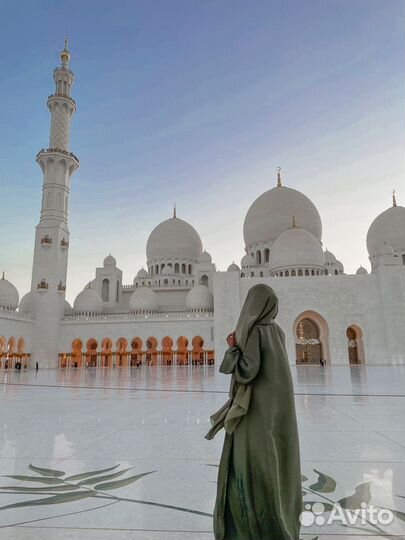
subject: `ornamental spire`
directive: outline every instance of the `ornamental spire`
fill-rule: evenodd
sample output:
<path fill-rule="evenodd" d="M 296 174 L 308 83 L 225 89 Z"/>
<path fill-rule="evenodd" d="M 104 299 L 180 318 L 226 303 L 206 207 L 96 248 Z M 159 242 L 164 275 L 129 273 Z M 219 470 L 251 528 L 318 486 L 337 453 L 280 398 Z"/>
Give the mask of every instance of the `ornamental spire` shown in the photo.
<path fill-rule="evenodd" d="M 66 34 L 64 44 L 64 48 L 61 52 L 60 54 L 61 62 L 62 66 L 66 67 L 69 63 L 70 59 L 70 53 L 68 49 L 68 37 Z"/>
<path fill-rule="evenodd" d="M 278 167 L 277 170 L 277 187 L 282 187 L 281 172 L 281 167 Z"/>
<path fill-rule="evenodd" d="M 396 195 L 396 191 L 394 190 L 392 190 L 392 201 L 393 207 L 397 207 Z"/>
<path fill-rule="evenodd" d="M 176 212 L 176 203 L 174 203 L 173 210 L 173 218 L 176 218 L 177 217 Z"/>

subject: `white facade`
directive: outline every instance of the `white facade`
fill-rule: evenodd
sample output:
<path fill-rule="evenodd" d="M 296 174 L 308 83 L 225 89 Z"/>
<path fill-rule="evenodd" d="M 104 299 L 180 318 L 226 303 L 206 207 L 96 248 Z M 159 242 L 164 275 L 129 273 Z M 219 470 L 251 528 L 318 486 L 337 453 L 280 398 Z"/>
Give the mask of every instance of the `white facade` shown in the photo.
<path fill-rule="evenodd" d="M 70 179 L 80 162 L 69 150 L 70 125 L 76 106 L 70 94 L 75 77 L 69 67 L 70 56 L 66 43 L 61 55 L 61 66 L 54 70 L 55 93 L 47 99 L 51 115 L 50 148 L 41 150 L 36 158 L 44 174 L 42 206 L 35 239 L 31 291 L 20 300 L 16 289 L 4 276 L 0 283 L 0 366 L 22 347 L 31 355 L 31 366 L 37 362 L 43 367 L 58 367 L 61 355 L 75 351 L 131 351 L 136 337 L 144 351 L 146 346 L 167 355 L 184 348 L 215 352 L 218 361 L 224 352 L 226 335 L 233 330 L 241 307 L 249 287 L 262 281 L 273 287 L 280 299 L 279 323 L 286 333 L 290 362 L 340 364 L 358 363 L 381 364 L 405 363 L 405 208 L 397 204 L 394 196 L 393 205 L 374 220 L 367 236 L 372 273 L 361 267 L 354 275 L 346 275 L 342 263 L 322 245 L 322 223 L 318 210 L 307 196 L 283 185 L 279 171 L 276 186 L 259 197 L 248 211 L 244 226 L 246 252 L 239 265 L 232 263 L 226 272 L 218 272 L 196 229 L 175 214 L 161 223 L 151 232 L 146 248 L 146 266 L 135 270 L 127 285 L 114 257 L 110 253 L 95 271 L 94 280 L 84 285 L 72 308 L 65 300 L 67 265 L 70 239 L 68 226 Z"/>

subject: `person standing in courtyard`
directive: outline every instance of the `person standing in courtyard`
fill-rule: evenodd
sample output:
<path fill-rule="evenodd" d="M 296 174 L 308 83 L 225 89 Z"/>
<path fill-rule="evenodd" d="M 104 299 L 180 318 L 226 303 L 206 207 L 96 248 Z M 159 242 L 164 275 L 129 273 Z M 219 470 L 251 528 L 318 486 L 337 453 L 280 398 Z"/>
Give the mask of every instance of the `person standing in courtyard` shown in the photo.
<path fill-rule="evenodd" d="M 223 426 L 226 432 L 218 474 L 217 493 L 214 515 L 214 531 L 216 540 L 299 540 L 299 517 L 302 510 L 302 499 L 299 445 L 293 386 L 286 350 L 284 333 L 274 320 L 278 310 L 278 299 L 274 291 L 266 285 L 260 284 L 250 289 L 242 309 L 235 331 L 228 336 L 227 341 L 229 347 L 220 366 L 220 372 L 232 375 L 230 398 L 224 406 L 211 417 L 212 427 L 206 438 L 211 440 Z"/>

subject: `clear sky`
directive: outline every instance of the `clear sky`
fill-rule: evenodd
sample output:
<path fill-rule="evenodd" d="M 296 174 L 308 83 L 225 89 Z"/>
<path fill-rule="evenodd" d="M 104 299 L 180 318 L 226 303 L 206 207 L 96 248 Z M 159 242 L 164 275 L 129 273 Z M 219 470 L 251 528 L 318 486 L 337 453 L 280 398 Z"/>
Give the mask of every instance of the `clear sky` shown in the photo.
<path fill-rule="evenodd" d="M 399 205 L 405 202 L 405 112 L 404 108 L 405 2 L 401 0 L 103 0 L 18 1 L 1 0 L 0 169 L 1 224 L 0 266 L 22 294 L 29 290 L 35 226 L 39 219 L 42 173 L 34 158 L 39 149 L 48 146 L 50 118 L 45 99 L 54 89 L 51 70 L 58 64 L 64 36 L 68 32 L 76 82 L 72 94 L 79 107 L 72 124 L 71 149 L 82 163 L 72 182 L 70 223 L 71 237 L 67 299 L 72 301 L 110 251 L 124 272 L 124 283 L 130 283 L 138 269 L 145 264 L 145 247 L 149 233 L 158 223 L 171 216 L 173 202 L 177 203 L 178 215 L 199 230 L 204 245 L 221 271 L 244 254 L 242 228 L 245 215 L 254 198 L 275 185 L 276 168 L 281 165 L 284 184 L 303 191 L 316 204 L 323 222 L 323 244 L 344 262 L 346 272 L 353 272 L 361 264 L 369 268 L 365 242 L 367 230 L 375 216 L 391 205 L 391 189 L 397 188 Z"/>

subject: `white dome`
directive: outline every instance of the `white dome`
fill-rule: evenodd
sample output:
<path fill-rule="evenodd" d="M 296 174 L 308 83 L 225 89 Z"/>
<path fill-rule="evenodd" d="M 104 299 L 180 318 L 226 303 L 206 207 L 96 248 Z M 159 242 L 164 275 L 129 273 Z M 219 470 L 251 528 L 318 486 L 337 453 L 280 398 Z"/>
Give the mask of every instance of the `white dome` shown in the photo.
<path fill-rule="evenodd" d="M 23 296 L 20 301 L 18 309 L 21 312 L 33 313 L 34 306 L 33 305 L 33 292 L 30 291 Z"/>
<path fill-rule="evenodd" d="M 156 293 L 150 288 L 146 287 L 142 287 L 135 290 L 132 294 L 129 300 L 129 307 L 131 311 L 156 311 L 158 307 L 158 299 Z"/>
<path fill-rule="evenodd" d="M 165 276 L 169 275 L 173 275 L 174 273 L 174 272 L 173 268 L 167 265 L 165 265 L 161 273 L 161 275 Z"/>
<path fill-rule="evenodd" d="M 200 260 L 202 253 L 202 243 L 199 235 L 195 229 L 188 223 L 176 217 L 173 217 L 162 222 L 151 233 L 147 242 L 146 252 L 148 261 L 160 258 L 164 259 L 183 258 L 190 258 Z"/>
<path fill-rule="evenodd" d="M 140 279 L 144 279 L 148 278 L 148 272 L 142 267 L 137 273 L 136 278 Z"/>
<path fill-rule="evenodd" d="M 4 307 L 14 309 L 18 308 L 19 300 L 19 294 L 15 286 L 5 278 L 3 273 L 3 277 L 0 280 L 0 307 Z"/>
<path fill-rule="evenodd" d="M 104 259 L 103 266 L 106 267 L 115 267 L 116 265 L 116 259 L 110 254 Z"/>
<path fill-rule="evenodd" d="M 324 255 L 320 241 L 312 234 L 304 229 L 296 227 L 297 228 L 291 228 L 283 232 L 274 242 L 271 249 L 269 265 L 271 270 L 282 268 L 313 267 L 324 268 Z"/>
<path fill-rule="evenodd" d="M 300 192 L 294 189 L 282 186 L 277 186 L 258 197 L 248 210 L 244 224 L 244 238 L 246 246 L 251 246 L 257 243 L 271 243 L 284 231 L 290 228 L 294 216 L 296 222 L 299 227 L 308 231 L 319 240 L 321 240 L 322 234 L 322 224 L 318 211 L 310 199 Z"/>
<path fill-rule="evenodd" d="M 381 246 L 380 245 L 376 254 L 380 256 L 386 256 L 384 255 L 394 256 L 395 254 L 394 250 L 391 245 L 388 245 L 388 244 L 384 242 Z"/>
<path fill-rule="evenodd" d="M 204 250 L 200 258 L 200 262 L 203 262 L 212 263 L 212 256 L 205 250 Z"/>
<path fill-rule="evenodd" d="M 77 295 L 76 300 L 75 298 L 73 309 L 77 312 L 102 312 L 103 308 L 103 302 L 101 297 L 97 291 L 89 287 L 87 287 Z"/>
<path fill-rule="evenodd" d="M 337 262 L 337 260 L 334 254 L 327 249 L 326 249 L 324 253 L 325 261 L 325 263 L 333 264 Z"/>
<path fill-rule="evenodd" d="M 241 266 L 242 268 L 253 267 L 255 264 L 253 257 L 249 254 L 247 254 L 241 258 Z"/>
<path fill-rule="evenodd" d="M 233 262 L 227 269 L 228 272 L 235 271 L 239 272 L 240 270 L 239 266 Z"/>
<path fill-rule="evenodd" d="M 64 300 L 63 305 L 63 313 L 66 314 L 70 314 L 72 311 L 72 307 L 68 301 L 66 300 Z"/>
<path fill-rule="evenodd" d="M 186 299 L 186 305 L 189 310 L 213 310 L 213 296 L 209 289 L 205 286 L 200 284 L 192 288 L 188 293 Z"/>
<path fill-rule="evenodd" d="M 384 244 L 390 245 L 394 250 L 400 254 L 405 253 L 405 207 L 399 206 L 393 206 L 383 212 L 375 218 L 370 227 L 367 234 L 367 248 L 370 256 L 380 254 L 381 249 Z"/>
<path fill-rule="evenodd" d="M 356 273 L 357 275 L 361 275 L 368 274 L 368 271 L 362 266 L 361 266 L 357 269 Z"/>

